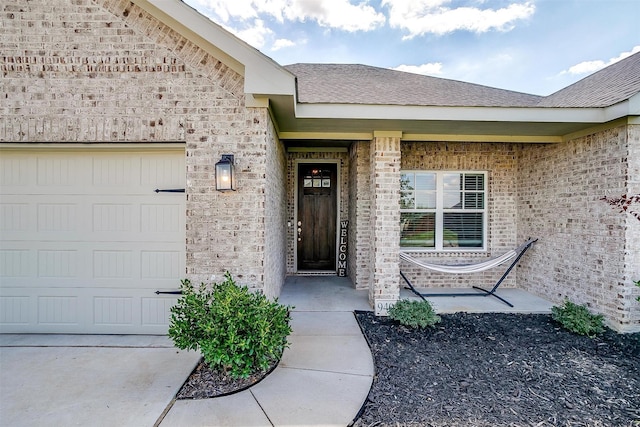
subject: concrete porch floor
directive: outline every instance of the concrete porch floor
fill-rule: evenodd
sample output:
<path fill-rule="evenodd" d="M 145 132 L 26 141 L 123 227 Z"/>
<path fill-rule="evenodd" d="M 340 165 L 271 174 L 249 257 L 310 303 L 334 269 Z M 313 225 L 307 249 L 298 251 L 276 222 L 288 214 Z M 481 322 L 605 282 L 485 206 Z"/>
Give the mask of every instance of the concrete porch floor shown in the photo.
<path fill-rule="evenodd" d="M 546 300 L 521 289 L 511 288 L 505 288 L 497 290 L 496 294 L 513 304 L 513 308 L 491 295 L 485 296 L 479 291 L 477 296 L 430 296 L 425 298 L 432 304 L 435 311 L 442 314 L 459 312 L 478 313 L 519 313 L 546 314 L 551 312 L 552 303 Z M 468 289 L 452 288 L 447 289 L 441 288 L 422 288 L 417 290 L 422 293 L 436 294 L 453 293 L 471 293 L 475 291 L 469 287 Z M 408 289 L 402 289 L 399 297 L 419 300 L 420 298 Z"/>
<path fill-rule="evenodd" d="M 304 276 L 300 275 L 287 277 L 282 293 L 279 299 L 281 303 L 295 306 L 295 311 L 338 311 L 373 310 L 368 300 L 368 290 L 355 290 L 349 278 L 333 276 Z M 498 299 L 492 296 L 450 296 L 426 297 L 438 313 L 468 312 L 473 313 L 526 313 L 541 314 L 550 313 L 553 303 L 521 289 L 513 288 L 500 288 L 495 292 L 515 306 L 510 307 Z M 418 291 L 425 293 L 471 293 L 475 291 L 471 288 L 419 288 Z M 418 296 L 403 286 L 400 292 L 400 299 L 420 300 Z"/>

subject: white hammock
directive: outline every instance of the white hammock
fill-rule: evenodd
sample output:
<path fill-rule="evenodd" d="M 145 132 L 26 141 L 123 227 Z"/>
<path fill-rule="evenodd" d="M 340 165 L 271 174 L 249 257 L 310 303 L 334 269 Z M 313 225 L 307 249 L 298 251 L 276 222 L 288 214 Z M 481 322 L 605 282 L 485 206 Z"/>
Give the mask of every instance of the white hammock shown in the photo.
<path fill-rule="evenodd" d="M 478 273 L 498 266 L 514 258 L 536 241 L 533 239 L 529 239 L 529 240 L 517 248 L 509 251 L 500 256 L 481 262 L 473 264 L 464 264 L 448 265 L 428 263 L 422 260 L 412 257 L 406 252 L 400 252 L 400 258 L 423 268 L 443 273 L 462 274 Z"/>

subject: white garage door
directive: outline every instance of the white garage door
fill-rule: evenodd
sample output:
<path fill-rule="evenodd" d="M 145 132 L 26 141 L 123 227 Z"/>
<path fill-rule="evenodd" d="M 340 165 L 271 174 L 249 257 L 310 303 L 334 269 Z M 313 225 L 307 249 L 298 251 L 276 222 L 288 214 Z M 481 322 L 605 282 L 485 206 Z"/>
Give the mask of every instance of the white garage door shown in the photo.
<path fill-rule="evenodd" d="M 183 189 L 185 185 L 184 147 L 169 149 L 143 149 L 139 147 L 121 147 L 78 150 L 72 148 L 26 149 L 3 149 L 0 153 L 0 281 L 0 332 L 143 334 L 164 334 L 167 330 L 170 306 L 176 302 L 176 295 L 157 295 L 154 291 L 177 289 L 185 272 L 185 194 L 180 192 L 155 192 L 154 189 Z"/>

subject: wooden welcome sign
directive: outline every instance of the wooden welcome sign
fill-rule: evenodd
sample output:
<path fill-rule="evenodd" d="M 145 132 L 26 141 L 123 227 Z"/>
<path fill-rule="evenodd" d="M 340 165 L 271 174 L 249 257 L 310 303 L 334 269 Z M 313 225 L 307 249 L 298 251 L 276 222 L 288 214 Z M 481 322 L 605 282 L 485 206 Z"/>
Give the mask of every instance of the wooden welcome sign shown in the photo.
<path fill-rule="evenodd" d="M 337 274 L 340 277 L 345 277 L 347 274 L 347 259 L 348 237 L 348 221 L 340 221 L 340 237 L 339 242 Z"/>

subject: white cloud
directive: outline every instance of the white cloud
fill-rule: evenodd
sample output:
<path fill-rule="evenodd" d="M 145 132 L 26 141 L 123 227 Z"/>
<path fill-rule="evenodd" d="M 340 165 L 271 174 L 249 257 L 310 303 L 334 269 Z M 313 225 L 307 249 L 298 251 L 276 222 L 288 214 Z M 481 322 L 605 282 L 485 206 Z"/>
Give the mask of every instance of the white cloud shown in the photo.
<path fill-rule="evenodd" d="M 420 65 L 400 65 L 391 69 L 395 70 L 417 74 L 428 75 L 438 75 L 442 74 L 442 63 L 428 63 Z"/>
<path fill-rule="evenodd" d="M 575 75 L 580 75 L 589 74 L 599 70 L 615 63 L 619 61 L 640 51 L 640 45 L 633 47 L 631 51 L 623 52 L 616 57 L 612 58 L 607 62 L 600 60 L 585 61 L 575 65 L 566 70 L 562 71 L 560 75 L 568 74 Z"/>
<path fill-rule="evenodd" d="M 265 44 L 266 38 L 273 35 L 273 31 L 266 27 L 265 26 L 263 21 L 259 19 L 255 19 L 252 25 L 246 29 L 240 30 L 235 30 L 231 29 L 229 30 L 238 36 L 238 37 L 246 42 L 252 46 L 258 48 L 262 48 Z"/>
<path fill-rule="evenodd" d="M 284 12 L 287 19 L 302 21 L 309 19 L 317 21 L 320 26 L 333 28 L 351 32 L 360 31 L 368 31 L 376 28 L 384 24 L 386 20 L 384 14 L 378 12 L 371 6 L 364 2 L 354 5 L 348 0 L 290 0 L 290 3 Z"/>
<path fill-rule="evenodd" d="M 296 46 L 295 42 L 288 39 L 276 39 L 271 49 L 272 51 L 276 51 L 281 49 L 284 48 Z"/>
<path fill-rule="evenodd" d="M 191 0 L 191 2 L 202 7 L 205 11 L 210 12 L 219 20 L 226 23 L 233 19 L 247 20 L 253 18 L 257 18 L 257 12 L 255 7 L 253 7 L 253 0 Z"/>
<path fill-rule="evenodd" d="M 441 35 L 461 30 L 480 33 L 492 30 L 507 31 L 513 29 L 516 21 L 526 19 L 532 16 L 535 11 L 535 6 L 529 2 L 513 3 L 504 8 L 496 9 L 481 9 L 471 6 L 451 8 L 447 6 L 452 0 L 382 0 L 382 5 L 389 7 L 389 21 L 391 26 L 408 31 L 407 39 L 430 33 L 432 34 Z"/>
<path fill-rule="evenodd" d="M 302 22 L 309 20 L 315 21 L 321 26 L 352 32 L 357 31 L 366 31 L 374 29 L 384 24 L 386 19 L 383 13 L 379 13 L 365 0 L 355 5 L 349 0 L 191 0 L 201 6 L 226 24 L 232 20 L 249 20 L 266 15 L 274 18 L 280 22 L 287 20 Z"/>

